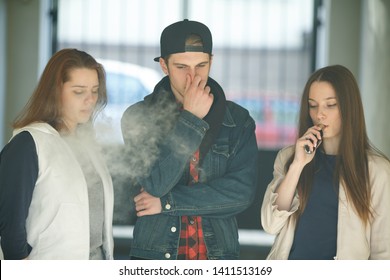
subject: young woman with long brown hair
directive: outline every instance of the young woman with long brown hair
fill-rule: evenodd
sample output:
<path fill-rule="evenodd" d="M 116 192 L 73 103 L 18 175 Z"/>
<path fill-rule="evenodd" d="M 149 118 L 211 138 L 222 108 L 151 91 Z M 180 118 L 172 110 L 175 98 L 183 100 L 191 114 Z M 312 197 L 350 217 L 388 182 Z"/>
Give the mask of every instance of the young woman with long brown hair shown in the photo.
<path fill-rule="evenodd" d="M 307 82 L 302 95 L 299 122 L 299 137 L 295 145 L 283 149 L 278 153 L 274 166 L 274 177 L 266 190 L 261 211 L 262 224 L 265 231 L 277 236 L 267 259 L 390 259 L 390 163 L 387 157 L 371 145 L 367 136 L 363 108 L 359 88 L 353 75 L 345 66 L 335 65 L 322 68 L 313 73 Z"/>
<path fill-rule="evenodd" d="M 74 49 L 63 49 L 54 54 L 47 64 L 39 82 L 28 103 L 13 124 L 14 131 L 11 140 L 3 149 L 0 155 L 0 225 L 1 245 L 5 259 L 113 259 L 112 217 L 113 213 L 113 189 L 111 177 L 94 141 L 91 121 L 95 113 L 106 104 L 107 99 L 104 68 L 90 54 Z"/>

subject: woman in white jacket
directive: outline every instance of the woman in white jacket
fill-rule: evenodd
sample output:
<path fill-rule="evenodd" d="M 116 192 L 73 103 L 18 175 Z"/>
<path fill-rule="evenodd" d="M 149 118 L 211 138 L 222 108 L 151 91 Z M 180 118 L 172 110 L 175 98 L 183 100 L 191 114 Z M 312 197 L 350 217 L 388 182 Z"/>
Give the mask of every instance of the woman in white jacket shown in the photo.
<path fill-rule="evenodd" d="M 112 229 L 113 207 L 113 189 L 111 177 L 94 140 L 91 120 L 96 112 L 106 104 L 107 100 L 104 68 L 94 58 L 85 52 L 74 49 L 63 49 L 54 54 L 48 63 L 29 102 L 13 124 L 14 130 L 13 137 L 0 153 L 0 224 L 1 244 L 5 259 L 113 259 L 113 240 Z"/>
<path fill-rule="evenodd" d="M 267 188 L 263 201 L 261 212 L 262 225 L 265 231 L 277 235 L 267 259 L 390 259 L 390 162 L 383 154 L 371 145 L 367 136 L 362 103 L 358 86 L 353 74 L 345 67 L 337 65 L 322 68 L 313 73 L 306 83 L 301 102 L 299 125 L 299 137 L 295 145 L 281 150 L 277 155 L 274 166 L 274 177 Z"/>

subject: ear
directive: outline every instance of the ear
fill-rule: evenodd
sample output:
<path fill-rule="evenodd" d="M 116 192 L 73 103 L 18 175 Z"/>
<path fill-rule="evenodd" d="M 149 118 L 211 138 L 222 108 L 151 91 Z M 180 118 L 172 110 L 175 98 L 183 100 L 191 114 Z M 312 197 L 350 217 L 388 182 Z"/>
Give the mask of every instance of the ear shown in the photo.
<path fill-rule="evenodd" d="M 169 74 L 168 67 L 164 59 L 160 57 L 159 60 L 160 66 L 165 75 L 168 75 Z"/>

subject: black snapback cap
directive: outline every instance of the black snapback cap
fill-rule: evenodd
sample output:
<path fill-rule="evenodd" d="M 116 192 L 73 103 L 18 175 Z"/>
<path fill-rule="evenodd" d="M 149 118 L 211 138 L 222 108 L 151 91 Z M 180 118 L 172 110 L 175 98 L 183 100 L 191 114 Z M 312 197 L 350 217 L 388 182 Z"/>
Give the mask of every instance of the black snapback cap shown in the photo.
<path fill-rule="evenodd" d="M 160 57 L 164 57 L 168 55 L 176 53 L 189 52 L 202 52 L 212 54 L 212 36 L 210 31 L 208 27 L 200 22 L 184 19 L 184 20 L 172 24 L 166 27 L 163 31 L 161 35 L 160 42 L 160 47 L 161 55 L 153 59 L 158 62 Z M 204 46 L 187 46 L 186 48 L 185 42 L 187 38 L 190 34 L 195 34 L 199 36 L 202 40 Z"/>

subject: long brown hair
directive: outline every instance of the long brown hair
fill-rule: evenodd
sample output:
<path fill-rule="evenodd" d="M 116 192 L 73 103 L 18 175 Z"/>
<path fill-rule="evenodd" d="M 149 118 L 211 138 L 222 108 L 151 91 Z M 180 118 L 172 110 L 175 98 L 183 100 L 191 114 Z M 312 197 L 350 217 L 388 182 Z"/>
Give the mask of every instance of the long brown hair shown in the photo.
<path fill-rule="evenodd" d="M 62 49 L 53 55 L 48 62 L 34 91 L 27 104 L 13 123 L 13 128 L 20 128 L 25 126 L 34 122 L 45 122 L 49 124 L 59 131 L 66 128 L 61 120 L 61 93 L 63 84 L 69 80 L 70 76 L 70 71 L 81 68 L 93 69 L 97 71 L 99 83 L 98 98 L 92 118 L 96 116 L 97 112 L 103 108 L 107 104 L 106 81 L 106 76 L 103 66 L 96 61 L 92 56 L 83 51 L 75 49 Z"/>
<path fill-rule="evenodd" d="M 339 65 L 334 65 L 319 69 L 312 74 L 305 85 L 301 101 L 299 120 L 299 130 L 298 137 L 302 137 L 307 130 L 314 125 L 310 116 L 308 103 L 310 87 L 315 81 L 327 82 L 332 86 L 335 91 L 341 117 L 342 128 L 340 142 L 338 150 L 335 179 L 344 183 L 347 199 L 351 201 L 357 213 L 364 223 L 368 223 L 373 214 L 370 201 L 371 189 L 369 181 L 368 158 L 369 151 L 377 151 L 370 143 L 367 135 L 363 109 L 359 87 L 353 75 L 346 67 Z M 301 215 L 307 203 L 313 181 L 315 160 L 315 157 L 310 163 L 306 165 L 301 174 L 297 189 L 299 194 L 300 204 L 300 208 L 297 212 L 298 217 Z M 285 166 L 287 171 L 295 155 L 292 156 Z"/>

